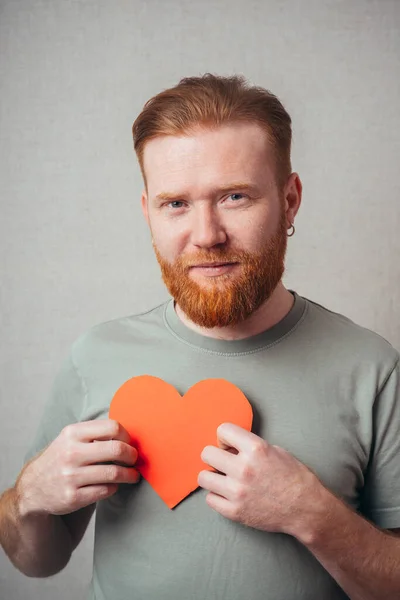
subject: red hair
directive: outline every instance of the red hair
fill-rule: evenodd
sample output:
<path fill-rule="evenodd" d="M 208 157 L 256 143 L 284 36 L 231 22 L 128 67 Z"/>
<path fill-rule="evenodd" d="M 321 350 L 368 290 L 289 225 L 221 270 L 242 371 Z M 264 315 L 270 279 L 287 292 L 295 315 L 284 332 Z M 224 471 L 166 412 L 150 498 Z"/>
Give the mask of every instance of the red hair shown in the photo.
<path fill-rule="evenodd" d="M 146 142 L 161 135 L 180 135 L 188 133 L 197 126 L 202 125 L 215 128 L 223 124 L 238 122 L 257 123 L 264 129 L 273 148 L 277 186 L 282 188 L 291 172 L 291 162 L 290 158 L 292 134 L 291 127 L 291 118 L 278 98 L 265 88 L 249 85 L 242 75 L 222 76 L 207 73 L 202 76 L 182 78 L 175 87 L 164 90 L 147 101 L 132 126 L 134 146 L 145 185 L 147 190 L 146 178 L 143 163 L 143 153 Z"/>

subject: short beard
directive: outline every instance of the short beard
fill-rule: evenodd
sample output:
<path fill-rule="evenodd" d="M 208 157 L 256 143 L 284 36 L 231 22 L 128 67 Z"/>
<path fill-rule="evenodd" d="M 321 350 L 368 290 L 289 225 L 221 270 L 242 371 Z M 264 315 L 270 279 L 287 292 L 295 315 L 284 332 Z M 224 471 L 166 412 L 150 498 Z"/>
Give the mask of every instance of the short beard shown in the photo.
<path fill-rule="evenodd" d="M 270 298 L 284 274 L 287 243 L 287 227 L 285 214 L 282 209 L 278 230 L 267 242 L 263 250 L 258 253 L 252 253 L 242 250 L 238 251 L 216 248 L 211 251 L 201 251 L 190 257 L 181 256 L 172 264 L 163 259 L 154 242 L 153 245 L 158 262 L 161 268 L 162 278 L 169 292 L 182 310 L 191 321 L 204 328 L 224 327 L 233 326 L 246 320 L 265 302 Z M 211 278 L 208 283 L 200 284 L 193 280 L 189 274 L 190 265 L 212 262 L 239 262 L 240 274 L 225 274 Z"/>

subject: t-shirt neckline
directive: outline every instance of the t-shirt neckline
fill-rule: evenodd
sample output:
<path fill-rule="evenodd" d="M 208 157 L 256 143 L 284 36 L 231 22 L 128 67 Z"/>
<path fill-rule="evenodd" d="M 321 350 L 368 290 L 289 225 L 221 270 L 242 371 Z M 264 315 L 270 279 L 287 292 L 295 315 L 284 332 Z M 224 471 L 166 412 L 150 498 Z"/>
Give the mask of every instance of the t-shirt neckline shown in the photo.
<path fill-rule="evenodd" d="M 253 336 L 237 340 L 224 340 L 212 338 L 201 334 L 191 329 L 181 321 L 175 310 L 174 301 L 172 298 L 166 303 L 164 311 L 164 322 L 166 326 L 175 337 L 188 344 L 202 350 L 225 354 L 240 354 L 252 352 L 263 349 L 277 342 L 289 333 L 299 322 L 303 317 L 306 307 L 306 300 L 300 296 L 293 290 L 288 290 L 294 295 L 294 302 L 290 310 L 287 315 L 272 327 Z"/>

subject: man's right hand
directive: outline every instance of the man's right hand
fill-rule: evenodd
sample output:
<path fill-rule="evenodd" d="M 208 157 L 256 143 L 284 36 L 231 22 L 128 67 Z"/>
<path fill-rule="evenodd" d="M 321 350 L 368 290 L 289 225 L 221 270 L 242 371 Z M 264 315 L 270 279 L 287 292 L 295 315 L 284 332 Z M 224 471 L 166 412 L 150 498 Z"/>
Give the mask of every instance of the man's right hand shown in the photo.
<path fill-rule="evenodd" d="M 133 466 L 137 459 L 137 451 L 130 443 L 130 435 L 116 420 L 104 419 L 76 423 L 69 425 L 62 430 L 58 437 L 39 454 L 25 465 L 16 482 L 15 486 L 19 500 L 20 514 L 33 513 L 60 515 L 68 514 L 112 495 L 117 491 L 119 483 L 137 483 L 140 477 L 139 473 Z"/>

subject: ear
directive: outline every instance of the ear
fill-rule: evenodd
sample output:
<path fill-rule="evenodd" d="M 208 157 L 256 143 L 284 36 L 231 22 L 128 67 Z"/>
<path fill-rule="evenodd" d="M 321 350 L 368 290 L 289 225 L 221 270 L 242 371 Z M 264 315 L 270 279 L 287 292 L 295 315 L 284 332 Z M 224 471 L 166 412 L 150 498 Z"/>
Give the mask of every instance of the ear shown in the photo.
<path fill-rule="evenodd" d="M 300 207 L 302 198 L 302 184 L 299 175 L 296 173 L 292 173 L 289 178 L 285 186 L 284 195 L 286 217 L 288 222 L 288 228 L 294 221 L 297 213 Z"/>
<path fill-rule="evenodd" d="M 147 199 L 147 195 L 145 190 L 143 190 L 141 198 L 141 205 L 143 214 L 148 225 L 149 225 L 148 205 Z"/>

